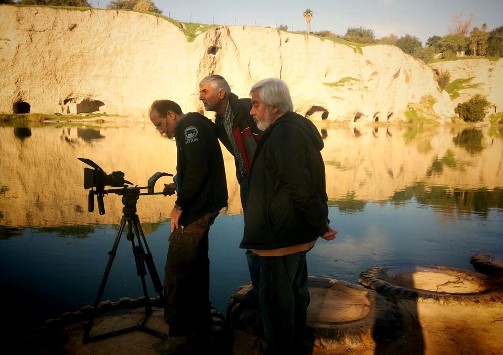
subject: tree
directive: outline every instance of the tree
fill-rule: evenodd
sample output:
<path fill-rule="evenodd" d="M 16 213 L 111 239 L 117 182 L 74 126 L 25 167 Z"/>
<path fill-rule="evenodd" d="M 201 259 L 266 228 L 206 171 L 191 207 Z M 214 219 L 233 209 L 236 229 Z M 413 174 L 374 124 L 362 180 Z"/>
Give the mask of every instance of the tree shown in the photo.
<path fill-rule="evenodd" d="M 138 1 L 139 0 L 113 0 L 107 5 L 107 9 L 126 9 L 133 10 L 134 7 Z"/>
<path fill-rule="evenodd" d="M 488 36 L 488 40 L 487 55 L 490 56 L 496 56 L 503 57 L 503 26 L 501 26 L 489 32 Z"/>
<path fill-rule="evenodd" d="M 345 40 L 361 43 L 374 43 L 375 39 L 373 30 L 361 27 L 352 27 L 347 29 L 347 31 L 344 37 Z"/>
<path fill-rule="evenodd" d="M 307 32 L 309 35 L 310 31 L 310 25 L 313 14 L 314 14 L 312 10 L 308 8 L 303 13 L 304 18 L 306 22 L 307 28 Z"/>
<path fill-rule="evenodd" d="M 471 31 L 469 41 L 470 53 L 474 56 L 485 56 L 487 52 L 488 42 L 488 34 L 486 30 L 487 26 L 484 24 L 481 30 L 476 27 Z"/>
<path fill-rule="evenodd" d="M 467 122 L 478 122 L 483 120 L 485 116 L 485 111 L 489 106 L 490 104 L 483 95 L 476 95 L 469 100 L 463 103 L 459 103 L 455 109 L 455 113 L 457 113 L 461 119 Z"/>
<path fill-rule="evenodd" d="M 406 53 L 411 55 L 418 49 L 422 47 L 422 43 L 417 37 L 406 34 L 406 35 L 399 38 L 396 42 L 396 46 Z"/>
<path fill-rule="evenodd" d="M 421 60 L 426 63 L 430 63 L 433 59 L 435 54 L 435 50 L 432 48 L 428 47 L 424 48 L 425 47 L 418 47 L 420 48 L 416 48 L 412 56 L 417 59 Z"/>
<path fill-rule="evenodd" d="M 12 4 L 15 2 L 12 0 L 0 0 L 0 4 Z"/>
<path fill-rule="evenodd" d="M 457 14 L 453 16 L 451 20 L 451 24 L 449 28 L 449 34 L 457 34 L 462 36 L 465 37 L 468 35 L 469 30 L 472 26 L 473 19 L 473 15 L 470 15 L 466 21 L 463 17 L 462 13 Z"/>
<path fill-rule="evenodd" d="M 285 25 L 282 24 L 278 26 L 277 29 L 280 30 L 284 31 L 288 31 L 288 27 L 289 26 Z"/>
<path fill-rule="evenodd" d="M 31 5 L 54 6 L 63 6 L 84 7 L 90 7 L 90 4 L 86 1 L 88 0 L 22 0 L 18 3 L 25 5 Z"/>
<path fill-rule="evenodd" d="M 162 12 L 163 11 L 156 7 L 152 0 L 138 0 L 134 7 L 133 8 L 134 11 L 148 12 L 157 13 L 161 14 Z"/>
<path fill-rule="evenodd" d="M 394 34 L 390 34 L 389 36 L 383 37 L 379 39 L 379 43 L 383 44 L 392 45 L 396 45 L 397 39 L 398 41 L 398 36 Z"/>
<path fill-rule="evenodd" d="M 427 40 L 426 45 L 428 47 L 432 47 L 436 49 L 438 49 L 438 43 L 441 39 L 443 37 L 438 36 L 434 35 L 436 36 L 429 37 Z"/>
<path fill-rule="evenodd" d="M 467 40 L 464 36 L 457 34 L 451 34 L 443 37 L 438 41 L 438 45 L 439 51 L 444 54 L 442 55 L 446 58 L 453 56 L 460 52 L 465 52 L 467 49 Z"/>

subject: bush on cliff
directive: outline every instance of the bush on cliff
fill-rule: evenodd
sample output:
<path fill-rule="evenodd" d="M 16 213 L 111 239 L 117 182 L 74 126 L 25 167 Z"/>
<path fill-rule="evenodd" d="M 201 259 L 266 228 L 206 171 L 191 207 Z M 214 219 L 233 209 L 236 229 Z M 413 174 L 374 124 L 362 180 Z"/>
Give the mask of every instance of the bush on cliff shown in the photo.
<path fill-rule="evenodd" d="M 152 0 L 113 0 L 107 5 L 107 9 L 125 9 L 132 10 L 140 12 L 149 12 L 161 14 L 162 12 L 154 3 Z"/>
<path fill-rule="evenodd" d="M 440 71 L 438 74 L 437 78 L 437 82 L 441 90 L 443 90 L 446 88 L 450 81 L 450 75 L 449 71 Z"/>
<path fill-rule="evenodd" d="M 18 3 L 24 5 L 31 5 L 54 6 L 63 6 L 84 7 L 90 7 L 90 4 L 85 0 L 22 0 Z"/>
<path fill-rule="evenodd" d="M 455 111 L 459 116 L 462 119 L 466 122 L 479 122 L 484 119 L 486 114 L 485 110 L 489 107 L 489 103 L 484 96 L 480 95 L 476 95 L 469 100 L 463 103 L 459 103 L 455 109 Z"/>

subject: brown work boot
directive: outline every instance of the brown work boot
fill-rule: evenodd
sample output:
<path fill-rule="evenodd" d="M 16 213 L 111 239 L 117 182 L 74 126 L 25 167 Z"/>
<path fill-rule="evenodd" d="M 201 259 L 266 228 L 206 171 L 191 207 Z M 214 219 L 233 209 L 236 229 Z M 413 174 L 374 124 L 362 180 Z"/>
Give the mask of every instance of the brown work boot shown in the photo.
<path fill-rule="evenodd" d="M 181 348 L 185 345 L 187 344 L 187 336 L 169 336 L 167 340 L 164 342 L 163 346 L 158 349 L 157 352 L 158 354 L 163 355 L 175 354 Z"/>

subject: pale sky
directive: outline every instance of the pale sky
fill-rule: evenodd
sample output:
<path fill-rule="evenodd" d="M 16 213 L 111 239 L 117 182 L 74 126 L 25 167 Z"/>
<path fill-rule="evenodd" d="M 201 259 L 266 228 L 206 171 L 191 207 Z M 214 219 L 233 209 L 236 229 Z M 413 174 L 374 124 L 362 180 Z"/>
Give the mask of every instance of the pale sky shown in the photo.
<path fill-rule="evenodd" d="M 252 0 L 248 1 L 226 0 L 199 1 L 195 0 L 153 0 L 157 7 L 163 10 L 163 14 L 179 21 L 209 24 L 265 26 L 275 27 L 286 25 L 290 31 L 302 31 L 307 28 L 302 14 L 309 7 L 313 12 L 311 27 L 312 32 L 327 30 L 339 35 L 344 35 L 349 27 L 363 27 L 373 30 L 377 39 L 394 33 L 399 37 L 408 34 L 418 37 L 424 44 L 428 38 L 435 35 L 442 36 L 447 35 L 454 15 L 460 16 L 464 19 L 473 18 L 472 26 L 480 28 L 482 24 L 486 23 L 489 31 L 503 25 L 503 0 Z M 105 8 L 109 1 L 105 0 L 87 0 L 92 6 Z"/>

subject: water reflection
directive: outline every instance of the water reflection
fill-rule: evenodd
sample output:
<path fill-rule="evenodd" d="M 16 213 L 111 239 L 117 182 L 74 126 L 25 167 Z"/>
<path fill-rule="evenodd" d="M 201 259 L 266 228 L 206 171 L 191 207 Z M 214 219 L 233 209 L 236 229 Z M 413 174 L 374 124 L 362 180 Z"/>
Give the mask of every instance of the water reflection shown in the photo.
<path fill-rule="evenodd" d="M 328 195 L 332 206 L 337 206 L 342 212 L 361 212 L 369 201 L 402 201 L 413 198 L 435 208 L 456 209 L 484 214 L 491 208 L 501 208 L 501 188 L 503 184 L 503 147 L 501 130 L 481 129 L 461 129 L 453 127 L 391 126 L 341 126 L 321 122 L 319 127 L 326 144 L 322 152 L 326 165 Z M 125 172 L 125 178 L 140 186 L 145 186 L 149 177 L 157 171 L 175 172 L 176 163 L 176 144 L 157 135 L 148 121 L 124 125 L 107 125 L 87 127 L 42 125 L 37 127 L 16 128 L 19 136 L 31 137 L 21 141 L 9 134 L 10 127 L 0 127 L 1 169 L 3 173 L 0 194 L 0 224 L 5 226 L 45 228 L 89 224 L 114 224 L 121 219 L 122 209 L 120 198 L 113 195 L 105 196 L 106 212 L 104 216 L 87 212 L 87 192 L 83 187 L 83 164 L 76 159 L 82 157 L 91 159 L 108 172 L 119 170 Z M 144 223 L 157 223 L 168 220 L 169 208 L 175 197 L 145 196 L 138 201 L 138 212 Z M 223 148 L 229 187 L 229 207 L 226 214 L 240 214 L 239 191 L 234 174 L 233 158 Z"/>
<path fill-rule="evenodd" d="M 22 140 L 31 136 L 31 129 L 28 127 L 14 127 L 14 136 L 19 139 Z"/>
<path fill-rule="evenodd" d="M 472 129 L 468 130 L 466 129 L 459 133 L 453 138 L 453 142 L 457 145 L 464 148 L 471 154 L 475 154 L 480 152 L 484 149 L 483 146 L 483 134 L 480 130 L 476 129 Z"/>
<path fill-rule="evenodd" d="M 319 240 L 308 256 L 310 275 L 323 275 L 356 283 L 359 273 L 371 267 L 394 265 L 439 265 L 470 268 L 469 259 L 473 254 L 483 252 L 503 253 L 503 131 L 491 128 L 476 130 L 451 127 L 425 127 L 414 125 L 344 126 L 321 121 L 318 125 L 326 146 L 322 152 L 326 166 L 329 218 L 339 233 L 335 243 Z M 83 187 L 84 164 L 76 158 L 89 158 L 109 173 L 123 170 L 126 179 L 139 186 L 146 186 L 149 178 L 157 171 L 173 173 L 176 167 L 176 143 L 161 137 L 148 120 L 134 123 L 85 126 L 44 124 L 28 127 L 32 135 L 22 140 L 12 134 L 13 127 L 0 127 L 0 270 L 0 286 L 17 291 L 6 294 L 0 314 L 11 314 L 21 300 L 28 300 L 23 306 L 23 317 L 47 316 L 49 311 L 70 311 L 92 302 L 122 216 L 122 198 L 114 194 L 104 195 L 106 215 L 88 212 L 88 191 Z M 216 221 L 210 234 L 211 298 L 217 309 L 224 312 L 229 296 L 249 278 L 244 252 L 238 248 L 244 226 L 233 157 L 222 148 L 229 187 L 229 208 Z M 139 197 L 137 208 L 143 230 L 148 239 L 158 271 L 162 273 L 168 243 L 169 215 L 175 196 L 150 195 Z M 118 252 L 105 298 L 137 297 L 141 294 L 131 251 Z"/>
<path fill-rule="evenodd" d="M 97 140 L 105 138 L 105 136 L 101 134 L 100 129 L 92 128 L 78 128 L 74 129 L 67 127 L 68 128 L 63 128 L 61 136 L 63 140 L 71 144 L 77 144 L 81 142 L 86 143 L 90 143 L 94 140 Z"/>

